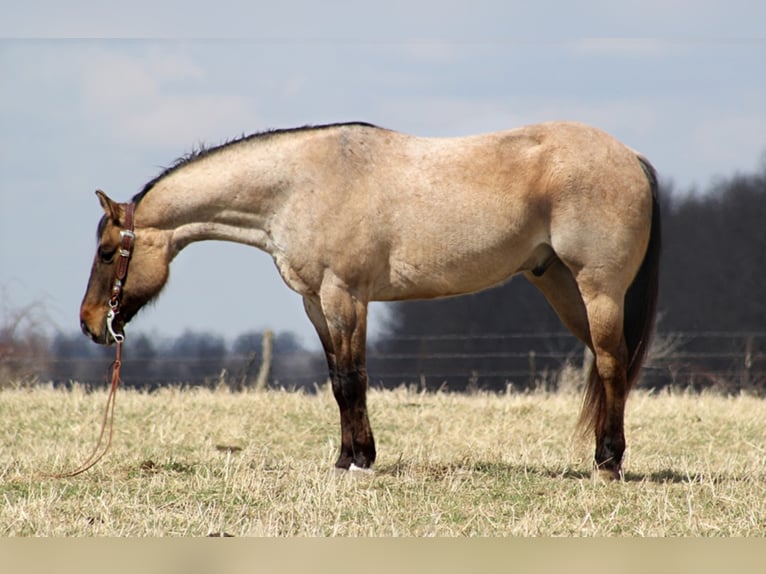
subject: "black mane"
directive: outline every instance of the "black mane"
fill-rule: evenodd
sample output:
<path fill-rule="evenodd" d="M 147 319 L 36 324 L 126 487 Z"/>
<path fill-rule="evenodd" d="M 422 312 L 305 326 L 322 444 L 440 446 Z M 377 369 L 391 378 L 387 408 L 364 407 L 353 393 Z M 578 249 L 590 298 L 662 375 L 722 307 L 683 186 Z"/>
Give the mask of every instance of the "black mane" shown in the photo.
<path fill-rule="evenodd" d="M 364 122 L 347 122 L 314 126 L 309 125 L 293 128 L 269 130 L 239 137 L 228 141 L 220 145 L 212 147 L 206 147 L 203 143 L 197 148 L 175 160 L 173 164 L 163 170 L 158 176 L 146 183 L 142 190 L 131 199 L 136 204 L 162 179 L 179 169 L 202 158 L 210 156 L 217 152 L 235 145 L 253 140 L 266 139 L 274 136 L 313 130 L 320 130 L 337 127 L 350 126 L 377 128 L 378 126 Z"/>

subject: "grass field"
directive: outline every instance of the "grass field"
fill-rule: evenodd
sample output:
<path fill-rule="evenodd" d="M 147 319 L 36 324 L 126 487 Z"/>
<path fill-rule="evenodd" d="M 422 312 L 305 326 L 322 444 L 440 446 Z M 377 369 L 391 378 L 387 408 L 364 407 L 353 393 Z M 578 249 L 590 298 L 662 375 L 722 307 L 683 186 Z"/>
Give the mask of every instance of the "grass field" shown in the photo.
<path fill-rule="evenodd" d="M 115 431 L 111 453 L 90 472 L 71 479 L 44 479 L 41 474 L 75 468 L 90 451 L 96 438 L 106 394 L 36 388 L 0 391 L 0 536 L 337 536 L 765 536 L 766 528 L 766 401 L 754 397 L 634 392 L 627 406 L 625 482 L 605 484 L 590 481 L 591 442 L 573 438 L 580 397 L 573 394 L 426 394 L 413 390 L 371 391 L 369 401 L 379 458 L 373 475 L 333 471 L 339 433 L 336 405 L 326 388 L 315 395 L 283 391 L 235 394 L 222 390 L 166 390 L 150 394 L 121 390 L 117 396 Z"/>

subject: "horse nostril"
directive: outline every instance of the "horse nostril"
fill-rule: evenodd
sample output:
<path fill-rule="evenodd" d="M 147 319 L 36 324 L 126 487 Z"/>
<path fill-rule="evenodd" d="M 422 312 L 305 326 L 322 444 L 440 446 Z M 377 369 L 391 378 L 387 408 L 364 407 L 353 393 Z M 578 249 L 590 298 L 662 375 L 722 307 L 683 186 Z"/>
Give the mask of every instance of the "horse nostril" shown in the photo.
<path fill-rule="evenodd" d="M 94 336 L 94 335 L 90 330 L 88 326 L 84 320 L 81 320 L 80 323 L 81 329 L 83 333 L 84 334 L 93 340 Z"/>

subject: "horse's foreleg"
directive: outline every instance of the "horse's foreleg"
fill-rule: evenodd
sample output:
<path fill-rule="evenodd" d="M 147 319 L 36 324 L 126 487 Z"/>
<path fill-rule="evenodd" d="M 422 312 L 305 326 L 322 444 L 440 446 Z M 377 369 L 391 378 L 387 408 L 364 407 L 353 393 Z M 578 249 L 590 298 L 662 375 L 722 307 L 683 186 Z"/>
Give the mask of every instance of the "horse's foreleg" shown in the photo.
<path fill-rule="evenodd" d="M 375 459 L 375 447 L 366 407 L 367 378 L 365 349 L 367 304 L 359 301 L 344 290 L 331 286 L 323 286 L 321 296 L 317 298 L 304 297 L 304 306 L 321 339 L 327 359 L 333 393 L 339 408 L 341 428 L 341 447 L 336 467 L 347 469 L 354 467 L 366 469 L 371 467 Z"/>

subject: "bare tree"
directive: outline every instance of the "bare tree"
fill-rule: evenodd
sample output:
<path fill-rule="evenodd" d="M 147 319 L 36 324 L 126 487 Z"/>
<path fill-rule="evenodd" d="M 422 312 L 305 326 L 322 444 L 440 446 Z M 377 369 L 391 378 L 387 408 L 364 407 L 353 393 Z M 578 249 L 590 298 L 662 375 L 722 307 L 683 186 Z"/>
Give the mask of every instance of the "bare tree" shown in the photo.
<path fill-rule="evenodd" d="M 0 312 L 0 387 L 29 384 L 45 373 L 49 359 L 49 341 L 43 330 L 44 316 L 42 303 L 34 302 L 22 307 L 13 308 L 6 289 L 2 288 L 2 306 Z"/>

